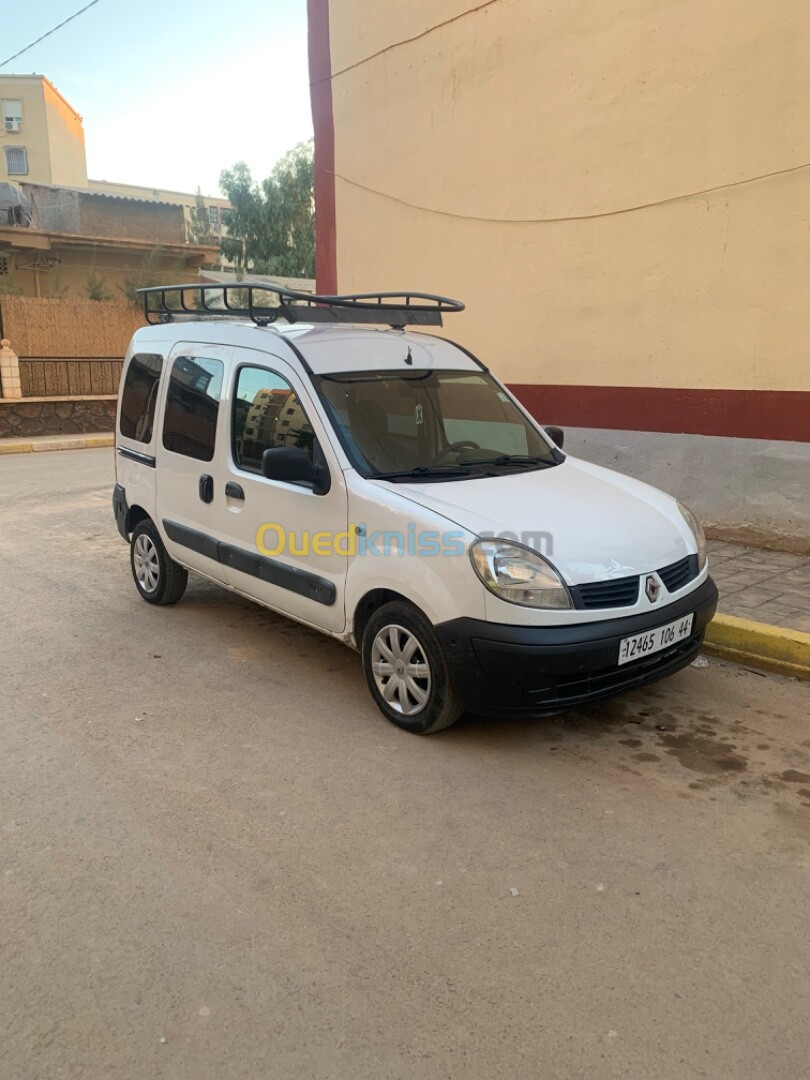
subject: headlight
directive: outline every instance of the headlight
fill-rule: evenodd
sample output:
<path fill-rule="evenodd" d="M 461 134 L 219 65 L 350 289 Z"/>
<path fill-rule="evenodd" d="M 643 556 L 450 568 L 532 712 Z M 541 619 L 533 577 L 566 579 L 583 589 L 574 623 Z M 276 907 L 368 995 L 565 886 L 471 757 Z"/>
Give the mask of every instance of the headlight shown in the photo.
<path fill-rule="evenodd" d="M 471 560 L 476 573 L 488 590 L 500 598 L 512 603 L 535 608 L 568 609 L 573 606 L 568 590 L 558 573 L 544 558 L 532 550 L 512 542 L 495 539 L 483 539 L 475 542 L 470 549 Z"/>
<path fill-rule="evenodd" d="M 683 504 L 679 502 L 677 504 L 680 511 L 695 539 L 698 551 L 698 559 L 699 571 L 703 570 L 706 564 L 707 559 L 706 550 L 706 540 L 703 528 L 700 523 L 691 511 Z"/>

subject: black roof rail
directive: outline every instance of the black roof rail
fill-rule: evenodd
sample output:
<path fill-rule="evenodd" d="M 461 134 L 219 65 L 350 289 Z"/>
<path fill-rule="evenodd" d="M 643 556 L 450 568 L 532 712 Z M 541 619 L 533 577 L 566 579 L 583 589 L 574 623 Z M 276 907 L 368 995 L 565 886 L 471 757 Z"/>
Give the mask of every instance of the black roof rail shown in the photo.
<path fill-rule="evenodd" d="M 442 326 L 442 314 L 463 311 L 465 305 L 460 301 L 432 294 L 408 291 L 343 295 L 321 295 L 305 293 L 273 284 L 236 282 L 232 283 L 202 283 L 154 286 L 137 290 L 143 297 L 145 318 L 149 324 L 173 321 L 176 316 L 246 318 L 263 327 L 282 317 L 291 323 L 302 322 L 367 323 L 402 328 L 407 325 Z"/>

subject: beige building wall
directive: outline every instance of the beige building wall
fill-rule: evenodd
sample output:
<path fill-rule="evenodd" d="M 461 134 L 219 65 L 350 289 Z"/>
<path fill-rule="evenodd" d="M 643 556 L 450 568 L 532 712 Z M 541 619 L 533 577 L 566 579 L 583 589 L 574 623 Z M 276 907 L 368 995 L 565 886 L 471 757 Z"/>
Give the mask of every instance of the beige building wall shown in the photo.
<path fill-rule="evenodd" d="M 82 119 L 47 80 L 43 78 L 43 87 L 50 153 L 52 177 L 51 183 L 60 186 L 87 187 L 88 182 L 84 133 Z"/>
<path fill-rule="evenodd" d="M 527 0 L 501 0 L 465 15 L 470 0 L 366 4 L 353 0 L 330 0 L 340 289 L 412 284 L 460 296 L 470 311 L 452 326 L 516 382 L 545 381 L 638 386 L 810 389 L 810 366 L 803 342 L 810 340 L 805 222 L 810 214 L 810 171 L 795 171 L 810 154 L 810 6 L 797 0 L 687 1 L 663 6 L 656 0 L 631 0 L 619 10 L 598 0 L 555 0 L 542 6 Z M 391 47 L 455 16 L 425 36 Z"/>
<path fill-rule="evenodd" d="M 5 124 L 0 125 L 0 181 L 25 182 L 87 187 L 87 177 L 84 134 L 81 117 L 45 77 L 37 75 L 0 75 L 0 100 L 19 100 L 22 105 L 22 122 L 19 132 L 5 131 Z M 28 161 L 27 174 L 8 174 L 6 147 L 25 148 Z"/>
<path fill-rule="evenodd" d="M 802 0 L 678 0 L 630 0 L 619 6 L 598 0 L 378 0 L 310 0 L 310 50 L 315 130 L 319 281 L 345 292 L 409 287 L 459 297 L 468 311 L 448 319 L 445 333 L 466 344 L 510 384 L 540 419 L 567 425 L 571 449 L 695 499 L 707 520 L 770 533 L 810 534 L 810 496 L 798 478 L 810 469 L 810 142 L 810 7 Z"/>
<path fill-rule="evenodd" d="M 201 261 L 213 261 L 213 250 L 177 246 L 157 252 L 151 243 L 87 241 L 83 244 L 70 237 L 59 238 L 52 236 L 45 250 L 17 250 L 4 258 L 9 262 L 15 292 L 23 296 L 59 299 L 108 299 L 121 302 L 132 298 L 133 289 L 155 284 L 173 284 L 179 281 L 196 279 Z M 3 277 L 0 277 L 0 304 L 3 296 Z"/>

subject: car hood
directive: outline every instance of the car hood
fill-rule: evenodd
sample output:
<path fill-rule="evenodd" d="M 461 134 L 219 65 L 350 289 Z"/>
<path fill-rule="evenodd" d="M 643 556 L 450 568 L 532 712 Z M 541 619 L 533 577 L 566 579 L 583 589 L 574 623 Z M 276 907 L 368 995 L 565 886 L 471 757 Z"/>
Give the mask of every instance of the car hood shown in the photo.
<path fill-rule="evenodd" d="M 496 535 L 520 542 L 546 556 L 571 585 L 655 571 L 696 551 L 695 539 L 678 510 L 675 499 L 646 484 L 587 462 L 568 457 L 560 464 L 550 468 L 471 480 L 390 485 L 402 496 L 431 509 L 456 525 L 479 536 Z"/>

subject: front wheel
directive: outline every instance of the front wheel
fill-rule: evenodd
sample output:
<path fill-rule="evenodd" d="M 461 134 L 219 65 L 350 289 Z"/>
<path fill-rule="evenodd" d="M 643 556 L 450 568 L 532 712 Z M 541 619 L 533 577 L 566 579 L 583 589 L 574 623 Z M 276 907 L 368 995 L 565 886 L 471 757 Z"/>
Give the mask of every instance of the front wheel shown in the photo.
<path fill-rule="evenodd" d="M 444 656 L 431 624 L 417 608 L 403 601 L 394 601 L 384 605 L 372 614 L 365 628 L 362 644 L 363 668 L 370 691 L 382 713 L 393 723 L 411 733 L 428 734 L 447 728 L 458 720 L 463 711 L 454 690 Z"/>
<path fill-rule="evenodd" d="M 133 531 L 131 539 L 131 566 L 134 580 L 141 597 L 150 604 L 167 605 L 175 603 L 181 598 L 187 585 L 188 573 L 186 569 L 172 559 L 167 553 L 155 526 L 149 519 L 138 523 Z"/>

